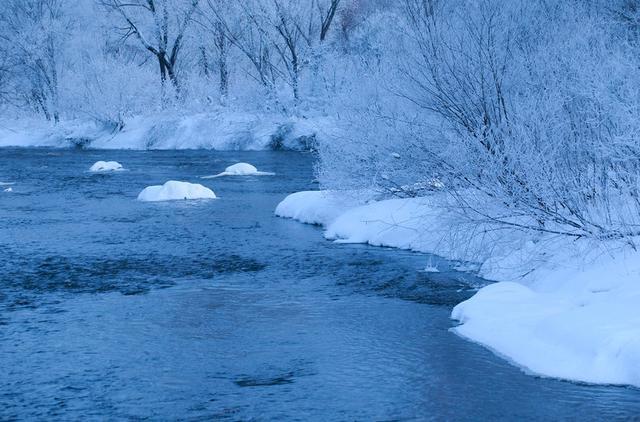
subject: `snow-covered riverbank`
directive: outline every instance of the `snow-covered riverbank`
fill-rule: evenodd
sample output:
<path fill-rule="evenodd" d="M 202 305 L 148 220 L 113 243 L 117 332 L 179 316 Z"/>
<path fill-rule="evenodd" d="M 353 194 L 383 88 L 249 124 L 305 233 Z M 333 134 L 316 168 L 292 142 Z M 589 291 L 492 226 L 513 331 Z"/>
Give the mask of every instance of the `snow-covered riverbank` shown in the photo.
<path fill-rule="evenodd" d="M 77 120 L 63 121 L 55 125 L 39 119 L 0 119 L 0 147 L 16 146 L 21 147 L 76 147 L 102 149 L 130 149 L 137 150 L 160 149 L 268 150 L 272 149 L 311 150 L 326 128 L 332 127 L 325 117 L 304 118 L 294 117 L 286 117 L 276 114 L 257 114 L 242 112 L 225 111 L 184 115 L 167 114 L 135 117 L 127 120 L 122 128 L 96 123 L 91 120 Z"/>
<path fill-rule="evenodd" d="M 619 244 L 604 245 L 547 236 L 524 238 L 521 233 L 514 233 L 511 240 L 499 245 L 486 238 L 491 233 L 481 233 L 471 236 L 453 222 L 457 219 L 435 203 L 438 197 L 399 199 L 365 202 L 331 192 L 300 192 L 287 197 L 276 209 L 276 215 L 324 226 L 326 238 L 341 242 L 364 243 L 408 249 L 435 254 L 454 260 L 469 259 L 460 248 L 460 238 L 471 237 L 470 244 L 481 240 L 492 248 L 475 254 L 479 274 L 489 280 L 499 281 L 483 288 L 473 297 L 453 308 L 452 318 L 461 322 L 453 331 L 466 338 L 482 344 L 529 372 L 540 375 L 590 383 L 640 385 L 640 253 Z"/>

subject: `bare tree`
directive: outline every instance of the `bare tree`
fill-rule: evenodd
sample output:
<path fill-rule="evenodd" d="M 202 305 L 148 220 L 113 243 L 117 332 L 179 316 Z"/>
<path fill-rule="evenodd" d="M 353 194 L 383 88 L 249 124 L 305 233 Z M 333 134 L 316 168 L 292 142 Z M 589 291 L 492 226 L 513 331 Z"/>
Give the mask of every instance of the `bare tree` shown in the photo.
<path fill-rule="evenodd" d="M 296 102 L 300 99 L 300 80 L 303 69 L 313 62 L 317 62 L 319 55 L 315 54 L 318 45 L 326 40 L 340 4 L 340 0 L 308 0 L 297 2 L 291 2 L 279 0 L 251 0 L 237 4 L 234 8 L 218 1 L 208 0 L 209 8 L 213 16 L 208 18 L 209 27 L 213 33 L 217 49 L 221 51 L 222 35 L 248 59 L 256 71 L 256 77 L 268 91 L 273 91 L 278 80 L 282 78 L 290 85 Z M 220 62 L 221 71 L 225 69 Z"/>
<path fill-rule="evenodd" d="M 216 0 L 208 0 L 209 7 L 204 14 L 208 29 L 213 33 L 214 43 L 219 50 L 220 60 L 219 64 L 221 83 L 225 80 L 228 85 L 228 77 L 226 61 L 229 44 L 234 46 L 249 62 L 256 73 L 250 75 L 260 83 L 270 95 L 273 94 L 280 73 L 273 63 L 272 57 L 271 28 L 267 18 L 267 10 L 261 0 L 250 0 L 233 4 Z M 225 50 L 220 50 L 219 46 L 224 46 Z"/>
<path fill-rule="evenodd" d="M 292 88 L 295 102 L 300 100 L 299 86 L 302 69 L 309 65 L 313 66 L 314 77 L 317 76 L 319 56 L 319 43 L 325 41 L 341 0 L 314 0 L 306 2 L 283 2 L 279 0 L 273 0 L 273 9 L 274 13 L 271 18 L 272 24 L 275 28 L 277 37 L 273 40 L 274 47 L 280 57 Z"/>
<path fill-rule="evenodd" d="M 200 11 L 203 18 L 200 21 L 203 27 L 211 34 L 212 42 L 216 55 L 216 65 L 218 77 L 218 84 L 221 102 L 225 104 L 229 89 L 229 69 L 228 60 L 230 45 L 230 28 L 226 20 L 229 10 L 225 2 L 218 0 L 208 0 L 207 3 L 208 8 Z M 203 60 L 208 68 L 208 60 L 205 55 L 207 50 L 205 46 L 202 47 Z"/>
<path fill-rule="evenodd" d="M 104 6 L 116 12 L 121 18 L 124 23 L 122 40 L 126 41 L 133 36 L 148 51 L 155 57 L 158 63 L 163 98 L 165 83 L 168 77 L 178 97 L 181 93 L 181 86 L 178 74 L 178 58 L 183 45 L 185 34 L 193 20 L 193 16 L 199 4 L 199 0 L 101 0 Z"/>
<path fill-rule="evenodd" d="M 321 0 L 316 0 L 316 5 L 318 9 L 318 14 L 320 18 L 320 41 L 323 42 L 326 38 L 328 34 L 337 11 L 341 0 L 330 0 L 326 8 Z"/>

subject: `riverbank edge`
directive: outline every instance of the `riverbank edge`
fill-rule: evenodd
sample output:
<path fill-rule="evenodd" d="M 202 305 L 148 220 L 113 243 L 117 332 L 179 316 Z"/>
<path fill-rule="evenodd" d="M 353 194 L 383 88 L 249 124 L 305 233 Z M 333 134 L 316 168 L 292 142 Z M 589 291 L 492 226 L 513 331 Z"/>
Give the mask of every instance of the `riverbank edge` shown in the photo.
<path fill-rule="evenodd" d="M 325 239 L 343 243 L 364 243 L 376 246 L 392 247 L 437 255 L 450 260 L 465 262 L 483 278 L 494 281 L 481 289 L 471 298 L 454 307 L 451 317 L 460 323 L 451 330 L 464 338 L 486 347 L 530 374 L 587 383 L 621 385 L 640 387 L 640 313 L 636 311 L 640 305 L 640 254 L 627 246 L 613 243 L 603 244 L 557 237 L 525 236 L 520 232 L 489 239 L 483 237 L 482 242 L 493 247 L 468 254 L 482 244 L 476 235 L 467 239 L 468 250 L 460 250 L 460 240 L 465 238 L 464 227 L 455 225 L 456 217 L 437 205 L 433 197 L 379 200 L 372 200 L 362 196 L 326 191 L 305 191 L 289 195 L 276 208 L 275 215 L 323 227 Z M 499 239 L 504 243 L 496 246 Z"/>
<path fill-rule="evenodd" d="M 40 147 L 96 149 L 162 150 L 201 149 L 233 151 L 282 150 L 310 151 L 315 149 L 318 141 L 328 135 L 334 125 L 328 116 L 291 116 L 274 113 L 254 113 L 241 111 L 223 110 L 204 113 L 160 113 L 131 117 L 120 123 L 98 121 L 91 119 L 64 120 L 55 124 L 38 119 L 0 119 L 0 147 Z"/>

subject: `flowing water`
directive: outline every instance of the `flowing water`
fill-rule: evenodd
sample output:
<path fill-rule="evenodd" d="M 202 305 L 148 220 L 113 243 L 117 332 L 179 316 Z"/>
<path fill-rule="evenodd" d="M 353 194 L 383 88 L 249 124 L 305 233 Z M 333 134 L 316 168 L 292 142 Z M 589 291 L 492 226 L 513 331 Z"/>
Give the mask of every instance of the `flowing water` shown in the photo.
<path fill-rule="evenodd" d="M 181 151 L 159 152 L 4 149 L 0 151 L 0 182 L 14 182 L 11 192 L 0 192 L 0 419 L 75 420 L 156 419 L 217 420 L 506 420 L 555 419 L 594 420 L 640 418 L 640 391 L 632 388 L 582 385 L 530 376 L 478 346 L 452 334 L 451 306 L 472 295 L 478 281 L 449 269 L 447 262 L 404 251 L 327 242 L 318 228 L 274 217 L 273 209 L 290 192 L 313 189 L 313 156 L 298 153 Z M 135 201 L 141 188 L 173 179 L 204 183 L 219 195 L 219 200 L 146 203 Z M 198 180 L 198 176 L 216 173 L 236 161 L 245 161 L 278 175 Z M 91 174 L 87 170 L 94 161 L 119 160 L 128 170 L 110 174 Z M 421 270 L 435 260 L 442 271 L 430 274 Z"/>

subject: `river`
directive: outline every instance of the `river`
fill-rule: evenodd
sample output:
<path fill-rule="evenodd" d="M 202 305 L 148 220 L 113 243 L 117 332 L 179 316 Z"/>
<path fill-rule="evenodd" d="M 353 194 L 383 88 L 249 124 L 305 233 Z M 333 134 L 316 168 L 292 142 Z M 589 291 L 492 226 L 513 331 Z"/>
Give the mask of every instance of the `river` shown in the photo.
<path fill-rule="evenodd" d="M 336 244 L 323 239 L 321 229 L 274 217 L 275 206 L 290 192 L 318 189 L 313 180 L 314 155 L 289 152 L 140 151 L 94 151 L 35 149 L 0 149 L 0 182 L 13 182 L 12 191 L 0 194 L 0 419 L 77 420 L 151 419 L 216 420 L 545 420 L 554 419 L 595 420 L 640 417 L 640 390 L 632 388 L 584 385 L 530 376 L 485 349 L 451 333 L 450 309 L 473 293 L 481 281 L 450 269 L 446 262 L 410 252 L 359 245 Z M 135 198 L 145 186 L 178 180 L 202 183 L 217 192 L 217 200 L 144 203 Z M 241 160 L 277 176 L 235 177 L 201 180 L 198 176 L 216 173 Z M 117 160 L 128 170 L 110 174 L 89 174 L 88 169 L 96 160 Z M 442 270 L 439 274 L 421 271 L 435 260 Z"/>

